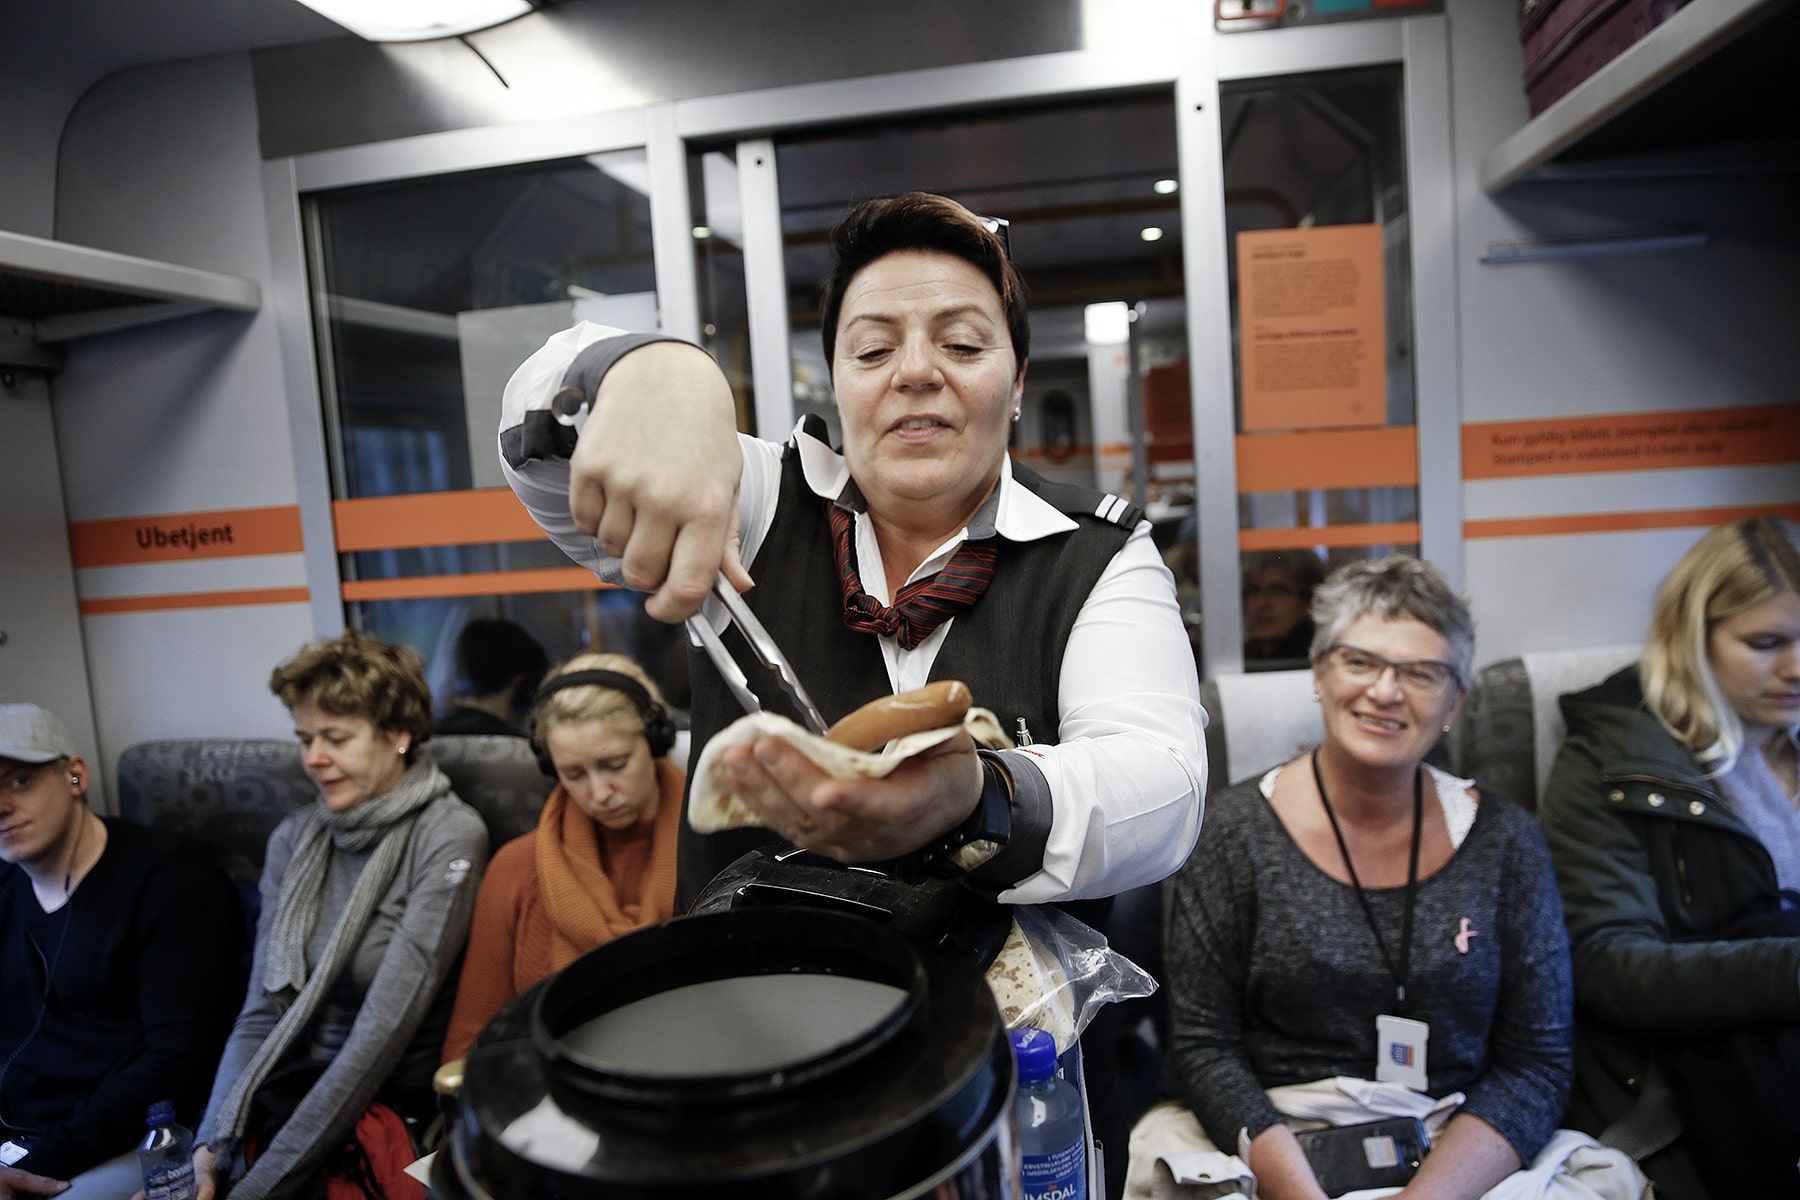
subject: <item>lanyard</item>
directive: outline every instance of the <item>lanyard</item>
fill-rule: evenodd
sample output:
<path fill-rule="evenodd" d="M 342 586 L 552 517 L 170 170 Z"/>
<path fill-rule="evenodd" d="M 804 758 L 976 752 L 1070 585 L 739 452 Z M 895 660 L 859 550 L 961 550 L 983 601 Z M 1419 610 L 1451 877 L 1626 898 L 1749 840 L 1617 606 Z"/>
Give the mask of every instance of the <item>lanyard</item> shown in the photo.
<path fill-rule="evenodd" d="M 1396 1002 L 1403 1015 L 1406 1009 L 1406 986 L 1410 971 L 1410 960 L 1422 827 L 1422 768 L 1415 768 L 1413 823 L 1409 872 L 1405 895 L 1399 967 L 1389 952 L 1369 902 L 1358 878 L 1337 818 L 1329 800 L 1318 766 L 1318 754 L 1316 749 L 1311 756 L 1312 771 L 1321 801 L 1328 816 L 1355 893 L 1383 959 L 1396 984 Z"/>

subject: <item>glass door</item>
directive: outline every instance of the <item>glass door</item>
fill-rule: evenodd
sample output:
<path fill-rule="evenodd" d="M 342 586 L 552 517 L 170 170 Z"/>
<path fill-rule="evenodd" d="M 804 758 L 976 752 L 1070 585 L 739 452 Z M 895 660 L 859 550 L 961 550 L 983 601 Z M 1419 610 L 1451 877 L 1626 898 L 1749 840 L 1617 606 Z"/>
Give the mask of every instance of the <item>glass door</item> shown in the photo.
<path fill-rule="evenodd" d="M 510 372 L 551 334 L 581 320 L 652 331 L 659 323 L 646 153 L 632 148 L 562 160 L 315 192 L 306 201 L 308 246 L 346 623 L 416 647 L 425 658 L 440 705 L 456 690 L 452 655 L 459 631 L 474 617 L 505 617 L 523 626 L 556 662 L 583 648 L 617 650 L 642 660 L 676 705 L 686 693 L 680 632 L 646 618 L 636 593 L 604 587 L 545 540 L 504 484 L 495 454 L 500 398 Z"/>
<path fill-rule="evenodd" d="M 1230 285 L 1244 662 L 1248 670 L 1305 667 L 1312 629 L 1306 611 L 1314 584 L 1333 567 L 1348 559 L 1418 551 L 1420 537 L 1409 207 L 1400 65 L 1387 65 L 1225 83 L 1220 96 L 1226 230 Z"/>
<path fill-rule="evenodd" d="M 1147 508 L 1179 581 L 1198 652 L 1198 575 L 1193 553 L 1193 435 L 1188 403 L 1187 320 L 1175 108 L 1169 88 L 1133 94 L 974 112 L 899 117 L 864 125 L 792 131 L 773 141 L 694 146 L 688 159 L 704 325 L 711 348 L 738 369 L 740 412 L 770 413 L 769 396 L 752 396 L 750 379 L 776 380 L 792 399 L 782 428 L 757 428 L 762 437 L 782 438 L 797 417 L 816 413 L 838 435 L 831 381 L 819 331 L 819 285 L 829 267 L 828 232 L 854 203 L 913 189 L 945 193 L 978 213 L 1007 220 L 1010 251 L 1029 288 L 1032 342 L 1021 420 L 1014 430 L 1013 458 L 1043 475 L 1125 495 Z M 780 295 L 785 297 L 785 373 L 746 364 L 739 350 L 771 344 L 753 337 L 742 277 L 744 243 L 731 241 L 732 229 L 754 242 L 760 195 L 772 196 L 770 223 L 780 243 Z"/>

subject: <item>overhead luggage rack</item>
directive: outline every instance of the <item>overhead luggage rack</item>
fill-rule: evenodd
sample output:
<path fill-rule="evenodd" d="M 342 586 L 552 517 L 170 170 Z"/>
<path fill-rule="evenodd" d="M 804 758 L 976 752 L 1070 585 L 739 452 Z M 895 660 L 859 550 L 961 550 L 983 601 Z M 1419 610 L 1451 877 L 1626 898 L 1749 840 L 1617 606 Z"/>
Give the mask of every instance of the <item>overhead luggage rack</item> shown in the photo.
<path fill-rule="evenodd" d="M 82 338 L 208 311 L 255 312 L 261 307 L 261 289 L 254 280 L 14 233 L 0 232 L 0 365 L 53 370 L 60 358 L 51 348 Z"/>
<path fill-rule="evenodd" d="M 1752 170 L 1800 170 L 1800 103 L 1792 66 L 1800 55 L 1800 4 L 1792 0 L 1693 0 L 1482 157 L 1481 185 L 1492 194 L 1520 181 L 1545 181 L 1619 173 L 1675 173 Z"/>

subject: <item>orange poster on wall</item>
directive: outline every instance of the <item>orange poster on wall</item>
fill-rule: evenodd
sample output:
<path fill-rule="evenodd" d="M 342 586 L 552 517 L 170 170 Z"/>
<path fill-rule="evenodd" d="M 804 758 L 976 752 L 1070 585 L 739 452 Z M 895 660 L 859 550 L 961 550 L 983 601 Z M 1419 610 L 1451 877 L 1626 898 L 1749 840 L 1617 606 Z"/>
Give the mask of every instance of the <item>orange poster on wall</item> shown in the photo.
<path fill-rule="evenodd" d="M 1800 406 L 1783 404 L 1656 412 L 1644 412 L 1470 424 L 1462 426 L 1463 474 L 1466 480 L 1682 468 L 1800 463 Z"/>
<path fill-rule="evenodd" d="M 1241 232 L 1237 235 L 1240 347 L 1244 432 L 1382 425 L 1386 420 L 1386 382 L 1382 226 L 1368 224 Z"/>

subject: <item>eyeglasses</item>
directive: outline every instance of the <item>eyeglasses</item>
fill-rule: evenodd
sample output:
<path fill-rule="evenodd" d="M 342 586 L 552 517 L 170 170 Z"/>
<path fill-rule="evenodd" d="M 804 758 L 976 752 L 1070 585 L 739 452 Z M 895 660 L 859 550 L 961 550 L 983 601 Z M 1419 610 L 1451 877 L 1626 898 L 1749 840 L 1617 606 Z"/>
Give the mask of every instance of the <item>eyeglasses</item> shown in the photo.
<path fill-rule="evenodd" d="M 988 232 L 995 235 L 1000 242 L 1004 256 L 1010 260 L 1010 241 L 1009 237 L 1010 221 L 1005 218 L 977 215 L 976 218 Z"/>
<path fill-rule="evenodd" d="M 1350 644 L 1335 642 L 1328 646 L 1325 655 L 1328 666 L 1346 680 L 1358 684 L 1372 684 L 1391 667 L 1402 689 L 1420 697 L 1441 696 L 1457 678 L 1457 672 L 1453 664 L 1429 659 L 1395 660 Z"/>

